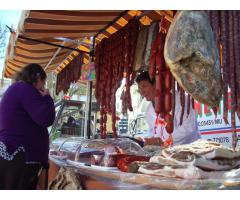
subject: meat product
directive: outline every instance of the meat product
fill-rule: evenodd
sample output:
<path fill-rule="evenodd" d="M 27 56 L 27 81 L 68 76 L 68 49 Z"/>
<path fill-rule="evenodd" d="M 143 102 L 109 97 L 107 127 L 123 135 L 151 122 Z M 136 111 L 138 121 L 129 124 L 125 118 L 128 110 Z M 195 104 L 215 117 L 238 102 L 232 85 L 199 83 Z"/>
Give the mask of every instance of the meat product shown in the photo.
<path fill-rule="evenodd" d="M 140 166 L 138 170 L 140 172 L 146 174 L 155 175 L 172 178 L 176 178 L 177 177 L 187 179 L 198 179 L 203 178 L 202 171 L 196 167 L 192 166 L 178 166 L 180 165 L 172 166 L 167 166 L 156 163 L 148 163 L 150 164 Z"/>
<path fill-rule="evenodd" d="M 182 125 L 184 113 L 185 113 L 185 93 L 183 89 L 181 87 L 180 92 L 180 97 L 181 111 L 180 121 L 180 125 Z"/>
<path fill-rule="evenodd" d="M 164 96 L 164 109 L 165 113 L 169 113 L 172 109 L 172 93 L 170 92 L 166 92 Z"/>
<path fill-rule="evenodd" d="M 144 61 L 143 66 L 147 66 L 147 68 L 148 68 L 150 60 L 151 49 L 153 41 L 155 41 L 155 39 L 158 33 L 159 29 L 158 22 L 154 22 L 154 24 L 153 22 L 149 28 L 147 39 L 146 46 L 144 54 Z"/>
<path fill-rule="evenodd" d="M 155 86 L 156 90 L 155 103 L 155 111 L 158 117 L 159 113 L 162 117 L 166 113 L 164 105 L 164 95 L 165 87 L 164 80 L 164 76 L 166 69 L 165 63 L 163 55 L 163 50 L 165 38 L 165 34 L 161 32 L 159 32 L 153 47 L 152 50 L 152 52 L 153 56 L 155 51 L 156 66 L 150 66 L 156 68 L 156 73 L 151 75 L 155 75 L 155 81 L 156 79 Z"/>
<path fill-rule="evenodd" d="M 159 71 L 156 72 L 155 84 L 156 94 L 155 92 L 155 97 L 154 101 L 155 99 L 154 105 L 155 111 L 158 117 L 159 114 L 163 114 L 164 112 L 164 103 L 163 88 L 162 79 L 159 73 Z"/>
<path fill-rule="evenodd" d="M 162 150 L 162 157 L 154 157 L 149 160 L 152 161 L 157 161 L 159 158 L 159 163 L 164 161 L 165 162 L 177 163 L 179 165 L 193 165 L 202 169 L 207 170 L 227 170 L 232 169 L 240 165 L 240 153 L 239 148 L 236 152 L 229 148 L 224 146 L 218 143 L 200 140 L 190 144 L 176 146 Z"/>
<path fill-rule="evenodd" d="M 175 91 L 176 93 L 175 88 L 175 80 L 176 79 L 172 78 L 172 116 L 175 116 Z"/>
<path fill-rule="evenodd" d="M 239 26 L 238 12 L 240 11 L 231 11 L 233 15 L 232 17 L 233 17 L 232 25 L 233 27 L 233 33 L 232 40 L 234 47 L 232 47 L 234 50 L 234 60 L 235 74 L 234 72 L 235 78 L 235 82 L 236 80 L 235 86 L 236 102 L 237 100 L 236 110 L 239 120 L 240 118 L 240 96 L 239 98 L 240 90 L 240 76 L 239 78 L 240 72 L 240 60 L 239 56 L 238 56 L 240 52 L 239 49 L 239 42 L 240 38 L 239 31 L 240 24 Z M 231 76 L 233 76 L 232 73 Z"/>
<path fill-rule="evenodd" d="M 101 154 L 97 155 L 99 154 L 95 154 L 91 155 L 91 164 L 94 165 L 101 165 L 102 161 L 103 163 L 104 154 L 105 153 Z"/>
<path fill-rule="evenodd" d="M 165 157 L 169 157 L 173 156 L 174 153 L 183 152 L 190 152 L 194 154 L 199 155 L 205 154 L 211 152 L 215 149 L 222 148 L 222 145 L 218 143 L 214 142 L 212 142 L 204 140 L 198 140 L 190 144 L 183 145 L 179 145 L 165 149 L 162 152 L 162 153 Z"/>
<path fill-rule="evenodd" d="M 230 80 L 231 98 L 231 125 L 233 130 L 232 135 L 232 145 L 235 150 L 237 143 L 236 123 L 235 120 L 235 115 L 237 108 L 236 88 L 236 79 L 235 75 L 236 75 L 235 56 L 236 56 L 234 53 L 234 42 L 235 44 L 234 37 L 234 26 L 233 28 L 234 22 L 233 15 L 233 11 L 229 11 L 228 26 L 229 24 L 229 36 L 230 54 L 230 60 L 229 64 L 230 74 Z"/>
<path fill-rule="evenodd" d="M 191 102 L 191 98 L 189 94 L 188 94 L 187 107 L 187 115 L 191 114 L 190 113 Z"/>
<path fill-rule="evenodd" d="M 235 47 L 235 55 L 240 55 L 240 34 L 239 36 L 240 30 L 240 12 L 238 11 L 234 11 L 235 14 L 234 19 L 234 31 L 235 29 L 234 39 L 235 41 L 239 41 L 234 43 Z M 237 86 L 237 113 L 239 120 L 240 118 L 240 60 L 239 56 L 237 56 L 235 58 L 236 60 L 235 65 L 236 63 L 236 68 Z"/>
<path fill-rule="evenodd" d="M 211 20 L 210 21 L 214 32 L 214 36 L 216 39 L 217 44 L 219 47 L 220 39 L 220 21 L 219 14 L 220 14 L 218 10 L 213 10 L 211 11 L 210 12 L 211 16 Z"/>
<path fill-rule="evenodd" d="M 182 145 L 175 146 L 167 149 L 165 149 L 162 151 L 162 155 L 165 157 L 178 157 L 180 152 L 182 153 L 184 152 L 188 154 L 193 154 L 197 156 L 201 156 L 207 159 L 213 159 L 220 158 L 225 159 L 223 158 L 230 159 L 240 157 L 240 153 L 239 148 L 237 151 L 233 151 L 232 149 L 222 145 L 220 143 L 207 141 L 208 140 L 198 140 L 190 144 Z"/>
<path fill-rule="evenodd" d="M 172 77 L 170 71 L 166 65 L 163 54 L 164 52 L 164 46 L 166 34 L 164 33 L 167 31 L 168 27 L 168 23 L 164 22 L 164 16 L 162 16 L 162 18 L 159 24 L 160 28 L 159 32 L 152 46 L 149 73 L 150 78 L 156 77 L 155 78 L 155 99 L 154 106 L 156 114 L 155 127 L 155 132 L 158 123 L 159 117 L 164 118 L 166 122 L 166 128 L 169 134 L 173 133 L 173 120 L 170 114 L 172 107 L 172 92 L 171 94 L 172 86 Z M 164 146 L 168 146 L 173 144 L 172 136 L 170 134 L 169 138 L 164 142 Z"/>
<path fill-rule="evenodd" d="M 164 75 L 165 81 L 165 91 L 170 91 L 172 88 L 172 76 L 170 70 L 169 69 L 169 67 L 165 73 L 165 77 Z"/>
<path fill-rule="evenodd" d="M 195 102 L 193 98 L 192 99 L 192 107 L 194 110 L 194 102 Z"/>
<path fill-rule="evenodd" d="M 148 69 L 149 73 L 150 79 L 153 79 L 155 75 L 156 69 L 157 64 L 159 66 L 162 64 L 161 54 L 159 55 L 158 60 L 159 62 L 157 63 L 157 56 L 156 58 L 158 51 L 159 53 L 159 48 L 160 44 L 161 46 L 165 44 L 161 42 L 162 38 L 162 36 L 163 34 L 159 32 L 156 38 L 153 43 L 151 49 L 150 62 L 149 71 Z"/>
<path fill-rule="evenodd" d="M 137 173 L 140 166 L 143 166 L 149 164 L 149 162 L 143 161 L 134 161 L 130 163 L 128 167 L 128 172 L 131 173 Z"/>
<path fill-rule="evenodd" d="M 101 107 L 105 110 L 101 114 L 103 121 L 100 127 L 101 133 L 101 138 L 106 138 L 106 117 L 107 113 L 112 115 L 113 122 L 112 129 L 115 137 L 117 137 L 115 123 L 116 114 L 115 101 L 115 94 L 118 88 L 120 87 L 124 71 L 126 75 L 125 77 L 129 79 L 128 80 L 125 100 L 127 108 L 131 110 L 132 106 L 131 107 L 130 84 L 132 79 L 130 78 L 134 77 L 132 69 L 139 29 L 139 24 L 138 20 L 134 19 L 133 20 L 129 20 L 128 24 L 122 28 L 108 38 L 102 39 L 100 43 L 98 43 L 95 49 L 95 59 L 96 81 L 96 98 Z"/>
<path fill-rule="evenodd" d="M 173 124 L 173 122 L 172 115 L 168 113 L 164 116 L 166 117 L 164 118 L 167 124 L 166 126 L 166 130 L 170 135 L 173 131 L 173 127 L 174 129 Z"/>
<path fill-rule="evenodd" d="M 81 68 L 83 61 L 83 55 L 81 54 L 77 56 L 69 63 L 70 64 L 61 71 L 59 73 L 57 76 L 56 91 L 57 96 L 60 93 L 58 92 L 64 91 L 62 92 L 67 93 L 68 90 L 70 86 L 70 84 L 78 81 L 80 77 L 81 73 Z"/>
<path fill-rule="evenodd" d="M 149 63 L 149 67 L 148 71 L 150 79 L 152 80 L 156 72 L 156 66 L 155 68 L 156 64 L 156 54 L 151 54 Z"/>
<path fill-rule="evenodd" d="M 181 166 L 189 165 L 193 164 L 195 157 L 193 154 L 184 152 L 183 153 L 181 152 L 182 155 L 179 155 L 178 153 L 178 160 L 171 157 L 172 158 L 166 158 L 163 156 L 154 156 L 150 158 L 150 162 L 154 163 L 158 163 L 162 165 L 171 165 L 169 166 L 183 165 Z M 179 158 L 180 156 L 180 160 Z"/>
<path fill-rule="evenodd" d="M 149 30 L 149 26 L 141 26 L 138 36 L 136 47 L 135 56 L 134 55 L 133 69 L 134 71 L 138 71 L 141 67 L 143 62 L 143 57 L 146 44 L 147 40 L 148 30 Z"/>
<path fill-rule="evenodd" d="M 130 164 L 135 161 L 149 161 L 149 157 L 141 156 L 139 156 L 129 155 L 125 157 L 118 160 L 117 161 L 117 165 L 118 169 L 119 169 L 124 172 L 128 172 L 130 171 L 129 168 Z"/>
<path fill-rule="evenodd" d="M 208 21 L 208 17 L 204 11 L 178 11 L 174 18 L 167 35 L 164 50 L 164 57 L 166 62 L 170 69 L 172 74 L 183 89 L 200 102 L 212 106 L 218 106 L 222 95 L 220 67 L 219 53 L 212 30 Z"/>
<path fill-rule="evenodd" d="M 213 159 L 211 160 L 205 159 L 202 157 L 197 157 L 195 160 L 194 165 L 202 169 L 207 170 L 213 170 L 218 171 L 229 170 L 238 167 L 240 164 L 240 158 L 232 159 Z"/>

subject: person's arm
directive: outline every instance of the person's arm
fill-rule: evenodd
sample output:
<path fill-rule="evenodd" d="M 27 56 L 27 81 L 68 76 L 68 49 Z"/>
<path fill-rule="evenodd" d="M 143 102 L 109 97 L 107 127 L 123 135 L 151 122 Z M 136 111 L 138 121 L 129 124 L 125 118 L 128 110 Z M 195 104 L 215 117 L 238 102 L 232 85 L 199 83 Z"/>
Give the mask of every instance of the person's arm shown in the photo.
<path fill-rule="evenodd" d="M 144 145 L 156 145 L 160 146 L 163 145 L 163 142 L 160 137 L 153 137 L 154 133 L 155 135 L 154 125 L 153 121 L 156 119 L 153 119 L 150 107 L 147 110 L 145 118 L 148 125 L 148 135 L 149 135 L 148 137 L 143 139 L 144 143 Z M 153 106 L 152 104 L 148 106 Z"/>
<path fill-rule="evenodd" d="M 192 142 L 192 139 L 195 138 L 199 138 L 199 134 L 198 129 L 196 117 L 194 109 L 190 105 L 190 112 L 188 116 L 187 115 L 187 104 L 188 100 L 186 95 L 185 98 L 185 108 L 182 125 L 180 125 L 181 110 L 180 97 L 179 93 L 176 90 L 176 104 L 175 109 L 174 124 L 173 139 L 174 145 L 183 144 L 189 143 L 189 141 Z"/>
<path fill-rule="evenodd" d="M 26 85 L 24 89 L 23 87 L 21 101 L 24 108 L 30 116 L 32 120 L 40 126 L 43 127 L 47 127 L 53 124 L 55 117 L 55 109 L 53 100 L 49 94 L 44 94 L 44 96 L 36 89 L 30 85 Z"/>
<path fill-rule="evenodd" d="M 153 121 L 152 123 L 153 119 L 151 111 L 153 106 L 151 102 L 148 107 L 145 115 L 145 119 L 147 123 L 148 127 L 148 138 L 151 138 L 154 134 L 154 130 Z"/>

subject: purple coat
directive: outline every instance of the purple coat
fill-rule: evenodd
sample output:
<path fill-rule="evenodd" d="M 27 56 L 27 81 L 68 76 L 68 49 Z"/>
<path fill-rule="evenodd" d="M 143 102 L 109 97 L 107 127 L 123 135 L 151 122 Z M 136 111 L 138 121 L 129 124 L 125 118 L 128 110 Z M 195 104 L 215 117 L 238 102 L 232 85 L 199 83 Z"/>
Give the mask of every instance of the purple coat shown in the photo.
<path fill-rule="evenodd" d="M 11 153 L 15 151 L 19 146 L 24 146 L 26 153 L 26 162 L 41 162 L 45 164 L 48 162 L 49 144 L 49 136 L 47 128 L 48 126 L 52 125 L 55 118 L 55 111 L 54 104 L 53 100 L 50 95 L 42 96 L 38 90 L 30 84 L 22 82 L 18 82 L 13 84 L 8 88 L 3 97 L 0 103 L 0 139 L 7 147 L 8 152 Z"/>

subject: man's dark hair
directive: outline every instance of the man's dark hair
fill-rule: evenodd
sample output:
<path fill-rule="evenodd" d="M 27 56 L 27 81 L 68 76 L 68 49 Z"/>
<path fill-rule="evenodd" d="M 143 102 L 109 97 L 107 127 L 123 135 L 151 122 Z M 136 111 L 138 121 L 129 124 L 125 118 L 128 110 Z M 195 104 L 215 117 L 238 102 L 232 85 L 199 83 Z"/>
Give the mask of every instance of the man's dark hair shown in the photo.
<path fill-rule="evenodd" d="M 38 64 L 32 63 L 33 64 L 29 64 L 25 67 L 19 72 L 16 74 L 15 79 L 17 81 L 23 81 L 32 85 L 37 82 L 37 79 L 40 78 L 41 80 L 45 80 L 47 76 L 45 72 L 42 67 Z"/>
<path fill-rule="evenodd" d="M 148 71 L 142 71 L 144 72 L 140 72 L 136 78 L 135 80 L 138 84 L 140 81 L 146 80 L 144 81 L 147 81 L 153 85 L 155 83 L 155 79 L 153 77 L 152 81 L 149 75 Z"/>

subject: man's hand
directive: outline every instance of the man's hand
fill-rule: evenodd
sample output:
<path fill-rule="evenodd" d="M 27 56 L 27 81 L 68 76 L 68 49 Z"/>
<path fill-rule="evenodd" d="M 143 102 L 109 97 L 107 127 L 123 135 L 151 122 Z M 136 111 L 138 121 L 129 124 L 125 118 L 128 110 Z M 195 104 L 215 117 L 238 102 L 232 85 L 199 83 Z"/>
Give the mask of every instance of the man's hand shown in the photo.
<path fill-rule="evenodd" d="M 40 92 L 42 96 L 49 95 L 50 95 L 49 90 L 44 88 L 38 91 Z"/>
<path fill-rule="evenodd" d="M 162 146 L 163 145 L 163 141 L 158 137 L 153 137 L 151 138 L 145 138 L 145 144 L 144 142 L 145 147 L 147 145 L 155 145 Z"/>
<path fill-rule="evenodd" d="M 144 142 L 143 138 L 141 137 L 137 137 L 134 139 Z"/>

